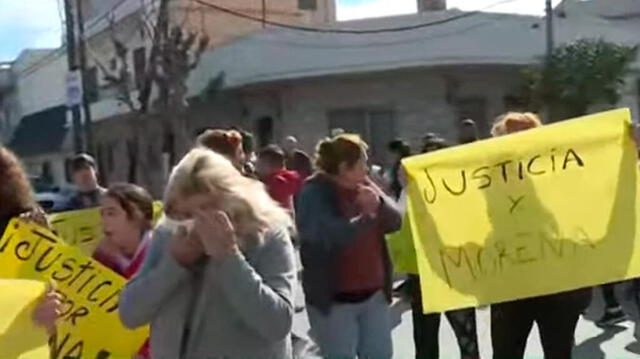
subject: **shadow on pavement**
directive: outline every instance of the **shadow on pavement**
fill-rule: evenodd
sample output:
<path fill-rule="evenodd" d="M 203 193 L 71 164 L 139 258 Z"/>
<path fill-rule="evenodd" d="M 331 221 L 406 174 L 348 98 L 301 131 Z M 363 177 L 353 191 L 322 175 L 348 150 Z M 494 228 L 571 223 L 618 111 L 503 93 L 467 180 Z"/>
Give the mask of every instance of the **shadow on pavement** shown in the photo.
<path fill-rule="evenodd" d="M 636 354 L 640 354 L 640 343 L 639 341 L 635 341 L 626 346 L 625 349 L 630 352 Z"/>
<path fill-rule="evenodd" d="M 627 329 L 622 326 L 614 326 L 606 328 L 601 334 L 588 339 L 573 349 L 573 357 L 583 359 L 603 359 L 607 357 L 601 347 L 602 344 L 610 340 L 619 333 L 623 332 Z"/>
<path fill-rule="evenodd" d="M 392 329 L 394 329 L 402 323 L 402 314 L 411 309 L 411 304 L 403 300 L 397 300 L 392 304 L 390 308 L 391 324 Z"/>

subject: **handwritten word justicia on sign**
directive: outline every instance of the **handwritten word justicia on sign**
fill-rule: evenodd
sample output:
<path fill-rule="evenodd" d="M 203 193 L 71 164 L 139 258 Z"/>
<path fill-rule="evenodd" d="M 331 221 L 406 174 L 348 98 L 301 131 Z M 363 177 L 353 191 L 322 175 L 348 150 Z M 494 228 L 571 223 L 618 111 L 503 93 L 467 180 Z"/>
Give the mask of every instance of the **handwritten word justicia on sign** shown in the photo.
<path fill-rule="evenodd" d="M 539 176 L 564 171 L 572 166 L 585 167 L 585 162 L 576 150 L 570 148 L 559 154 L 557 149 L 553 148 L 545 155 L 534 155 L 528 158 L 519 160 L 508 160 L 493 164 L 480 166 L 471 170 L 461 168 L 458 178 L 434 178 L 427 167 L 422 170 L 426 179 L 425 186 L 422 192 L 424 200 L 429 204 L 433 204 L 442 190 L 446 193 L 455 196 L 461 196 L 473 187 L 479 190 L 487 189 L 499 182 L 506 184 L 524 180 L 528 177 Z"/>
<path fill-rule="evenodd" d="M 77 248 L 65 243 L 48 230 L 31 224 L 13 220 L 0 240 L 0 277 L 33 279 L 54 282 L 57 290 L 62 296 L 59 321 L 56 335 L 50 339 L 51 359 L 87 359 L 117 357 L 133 357 L 149 334 L 147 329 L 129 330 L 124 327 L 119 318 L 117 311 L 120 294 L 126 280 L 86 255 Z"/>

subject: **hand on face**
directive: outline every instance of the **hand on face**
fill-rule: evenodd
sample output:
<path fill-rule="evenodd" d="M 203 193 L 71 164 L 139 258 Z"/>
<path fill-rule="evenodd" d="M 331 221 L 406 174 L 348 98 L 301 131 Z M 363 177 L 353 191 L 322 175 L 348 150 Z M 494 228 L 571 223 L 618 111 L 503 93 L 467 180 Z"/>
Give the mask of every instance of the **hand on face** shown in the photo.
<path fill-rule="evenodd" d="M 356 198 L 356 202 L 362 210 L 363 214 L 367 215 L 371 217 L 375 217 L 377 213 L 378 209 L 380 205 L 380 198 L 378 192 L 373 188 L 369 186 L 365 185 L 361 185 L 358 189 L 358 194 Z"/>
<path fill-rule="evenodd" d="M 194 230 L 197 234 L 206 254 L 215 259 L 222 259 L 232 254 L 238 250 L 236 234 L 236 231 L 228 216 L 225 212 L 218 210 L 201 210 L 196 213 Z"/>
<path fill-rule="evenodd" d="M 44 296 L 35 310 L 33 315 L 33 319 L 36 324 L 45 328 L 50 336 L 55 334 L 56 322 L 60 314 L 61 296 L 54 290 L 49 290 Z"/>
<path fill-rule="evenodd" d="M 193 265 L 204 256 L 204 250 L 194 231 L 188 231 L 185 227 L 180 227 L 171 244 L 171 251 L 177 262 L 183 266 L 188 267 Z"/>

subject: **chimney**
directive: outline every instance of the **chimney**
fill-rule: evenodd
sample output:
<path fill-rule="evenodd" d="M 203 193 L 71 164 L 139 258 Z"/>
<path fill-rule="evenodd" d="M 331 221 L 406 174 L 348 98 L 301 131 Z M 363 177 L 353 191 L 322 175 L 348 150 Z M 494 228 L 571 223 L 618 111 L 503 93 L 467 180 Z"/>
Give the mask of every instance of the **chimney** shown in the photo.
<path fill-rule="evenodd" d="M 419 12 L 438 11 L 442 10 L 446 10 L 447 6 L 446 5 L 446 0 L 417 0 L 418 13 Z"/>

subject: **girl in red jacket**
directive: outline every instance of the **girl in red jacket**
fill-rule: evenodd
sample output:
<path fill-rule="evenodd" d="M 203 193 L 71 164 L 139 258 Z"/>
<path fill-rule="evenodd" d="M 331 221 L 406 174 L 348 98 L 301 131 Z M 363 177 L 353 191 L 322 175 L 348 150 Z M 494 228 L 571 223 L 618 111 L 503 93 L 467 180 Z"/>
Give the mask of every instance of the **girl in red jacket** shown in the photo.
<path fill-rule="evenodd" d="M 111 248 L 117 253 L 110 255 L 105 255 L 98 252 L 94 257 L 129 280 L 137 273 L 146 255 L 152 237 L 153 219 L 153 199 L 145 189 L 133 184 L 122 183 L 112 185 L 107 191 L 102 203 L 101 212 L 103 222 L 104 242 L 101 248 Z M 150 358 L 148 344 L 146 342 L 138 355 L 143 358 Z"/>

